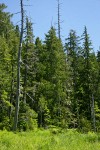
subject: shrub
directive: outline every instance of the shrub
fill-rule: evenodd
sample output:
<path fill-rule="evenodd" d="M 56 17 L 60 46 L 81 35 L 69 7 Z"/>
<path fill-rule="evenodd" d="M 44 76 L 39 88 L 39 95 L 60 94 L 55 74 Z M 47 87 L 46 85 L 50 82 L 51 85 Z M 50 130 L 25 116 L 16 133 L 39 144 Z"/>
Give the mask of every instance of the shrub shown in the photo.
<path fill-rule="evenodd" d="M 22 104 L 21 107 L 22 105 L 20 112 L 19 111 L 19 116 L 18 127 L 20 131 L 23 130 L 24 131 L 28 130 L 32 130 L 36 128 L 37 126 L 37 115 L 35 111 L 31 109 L 30 109 L 28 105 Z"/>
<path fill-rule="evenodd" d="M 89 120 L 86 120 L 88 119 L 84 117 L 84 119 L 83 117 L 80 121 L 80 131 L 86 133 L 90 131 L 91 131 L 91 124 Z"/>

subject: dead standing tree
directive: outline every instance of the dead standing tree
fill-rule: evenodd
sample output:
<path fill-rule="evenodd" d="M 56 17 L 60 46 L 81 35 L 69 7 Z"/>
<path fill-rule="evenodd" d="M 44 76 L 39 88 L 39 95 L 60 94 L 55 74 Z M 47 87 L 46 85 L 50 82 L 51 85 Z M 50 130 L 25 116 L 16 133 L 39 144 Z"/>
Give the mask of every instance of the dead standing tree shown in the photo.
<path fill-rule="evenodd" d="M 61 38 L 61 32 L 60 19 L 60 4 L 59 0 L 57 0 L 58 4 L 58 36 L 60 40 Z"/>
<path fill-rule="evenodd" d="M 23 34 L 24 19 L 23 1 L 24 0 L 20 0 L 21 14 L 21 25 L 20 40 L 18 53 L 18 57 L 17 70 L 17 88 L 16 99 L 15 114 L 14 121 L 14 125 L 13 130 L 16 131 L 17 129 L 18 120 L 19 108 L 20 94 L 20 74 L 21 60 L 21 54 L 22 48 Z"/>

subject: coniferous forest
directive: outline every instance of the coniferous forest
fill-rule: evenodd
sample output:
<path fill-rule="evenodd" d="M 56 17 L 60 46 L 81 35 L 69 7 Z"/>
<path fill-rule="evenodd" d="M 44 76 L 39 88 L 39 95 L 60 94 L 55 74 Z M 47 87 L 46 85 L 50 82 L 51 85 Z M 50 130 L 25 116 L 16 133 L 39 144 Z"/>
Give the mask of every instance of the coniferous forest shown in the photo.
<path fill-rule="evenodd" d="M 67 42 L 63 43 L 60 36 L 60 32 L 59 9 L 58 10 L 58 35 L 56 30 L 52 25 L 49 30 L 45 35 L 45 40 L 43 41 L 38 37 L 34 39 L 34 36 L 32 24 L 27 17 L 23 19 L 23 1 L 21 1 L 21 28 L 17 25 L 15 26 L 10 19 L 14 16 L 12 14 L 6 11 L 6 4 L 0 4 L 0 130 L 6 129 L 9 130 L 16 130 L 21 131 L 32 130 L 37 127 L 46 129 L 52 127 L 60 127 L 65 129 L 69 129 L 73 128 L 83 132 L 92 131 L 100 132 L 100 51 L 98 51 L 96 55 L 93 49 L 91 39 L 86 26 L 83 29 L 83 33 L 80 38 L 76 33 L 76 31 L 72 30 L 69 31 L 69 35 L 66 36 L 66 41 Z"/>

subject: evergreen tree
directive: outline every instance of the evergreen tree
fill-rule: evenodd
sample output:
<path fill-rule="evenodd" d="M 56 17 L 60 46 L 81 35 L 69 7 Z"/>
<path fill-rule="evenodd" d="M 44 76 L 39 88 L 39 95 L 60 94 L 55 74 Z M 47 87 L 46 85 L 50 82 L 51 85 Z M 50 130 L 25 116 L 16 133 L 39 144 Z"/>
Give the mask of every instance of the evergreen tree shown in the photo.
<path fill-rule="evenodd" d="M 1 63 L 0 64 L 0 76 L 1 80 L 0 84 L 1 88 L 0 90 L 1 96 L 0 100 L 1 102 L 0 108 L 1 107 L 1 125 L 2 127 L 2 123 L 4 127 L 8 122 L 8 129 L 10 124 L 10 127 L 12 122 L 9 121 L 13 120 L 11 118 L 11 108 L 13 108 L 15 93 L 15 88 L 14 88 L 16 80 L 16 55 L 18 42 L 18 38 L 15 32 L 14 26 L 13 25 L 10 20 L 11 15 L 9 13 L 5 12 L 4 13 L 4 8 L 6 8 L 7 7 L 3 4 L 1 4 L 0 7 L 0 21 L 1 19 L 2 23 L 0 23 L 1 28 L 0 29 L 3 29 L 1 30 L 0 41 L 0 54 L 1 52 L 0 59 Z M 7 27 L 7 31 L 6 29 Z M 4 121 L 4 125 L 3 123 Z"/>
<path fill-rule="evenodd" d="M 78 94 L 79 90 L 79 65 L 78 67 L 79 63 L 79 50 L 80 52 L 79 37 L 75 34 L 77 33 L 73 30 L 71 30 L 69 34 L 69 36 L 66 40 L 65 48 L 67 55 L 67 62 L 69 66 L 69 70 L 70 76 L 69 75 L 70 92 L 71 90 L 70 95 L 71 103 L 73 116 L 73 122 L 72 120 L 73 127 L 79 127 L 79 123 L 80 125 L 79 120 L 79 98 Z"/>
<path fill-rule="evenodd" d="M 65 121 L 66 123 L 66 111 L 65 106 L 67 102 L 66 101 L 66 84 L 65 86 L 66 78 L 66 74 L 65 70 L 66 66 L 65 60 L 65 56 L 63 48 L 61 41 L 57 38 L 55 30 L 52 26 L 47 35 L 46 36 L 45 41 L 45 49 L 46 53 L 45 62 L 44 62 L 46 67 L 45 72 L 45 76 L 44 76 L 46 81 L 45 92 L 45 96 L 48 103 L 48 107 L 50 111 L 52 122 L 53 124 L 57 125 L 61 125 L 62 119 L 64 123 Z"/>
<path fill-rule="evenodd" d="M 97 80 L 96 82 L 95 78 L 95 74 L 97 71 L 96 66 L 97 68 L 96 58 L 94 52 L 93 54 L 93 49 L 91 48 L 92 46 L 89 36 L 87 32 L 87 28 L 85 26 L 84 32 L 82 38 L 83 36 L 83 40 L 82 55 L 83 63 L 82 68 L 83 68 L 80 73 L 81 77 L 80 75 L 80 81 L 82 84 L 81 83 L 82 91 L 82 95 L 81 93 L 82 98 L 81 105 L 80 109 L 84 111 L 82 112 L 81 110 L 81 112 L 87 119 L 88 120 L 91 122 L 95 132 L 95 113 L 94 109 L 95 107 L 94 105 L 95 101 L 94 103 L 95 97 L 94 98 L 95 94 L 95 89 Z"/>
<path fill-rule="evenodd" d="M 55 28 L 51 27 L 47 34 L 45 36 L 45 40 L 43 43 L 38 36 L 35 41 L 33 33 L 32 24 L 27 17 L 26 20 L 26 26 L 25 31 L 23 27 L 24 22 L 23 17 L 23 0 L 21 0 L 22 25 L 20 30 L 18 25 L 14 26 L 11 20 L 12 15 L 5 11 L 5 4 L 0 4 L 0 129 L 7 128 L 5 129 L 12 130 L 12 124 L 14 123 L 14 130 L 32 130 L 36 127 L 38 122 L 38 127 L 42 127 L 46 128 L 53 125 L 58 127 L 67 128 L 77 128 L 84 132 L 91 130 L 96 131 L 100 131 L 100 103 L 99 99 L 100 95 L 100 52 L 99 50 L 96 56 L 92 48 L 92 44 L 86 27 L 85 28 L 81 38 L 79 38 L 74 30 L 71 30 L 67 39 L 64 48 L 60 36 L 60 27 L 59 4 L 59 0 L 58 1 L 58 23 L 59 37 L 57 37 Z M 15 116 L 15 122 L 13 122 L 14 114 Z M 15 94 L 17 89 L 17 95 Z"/>

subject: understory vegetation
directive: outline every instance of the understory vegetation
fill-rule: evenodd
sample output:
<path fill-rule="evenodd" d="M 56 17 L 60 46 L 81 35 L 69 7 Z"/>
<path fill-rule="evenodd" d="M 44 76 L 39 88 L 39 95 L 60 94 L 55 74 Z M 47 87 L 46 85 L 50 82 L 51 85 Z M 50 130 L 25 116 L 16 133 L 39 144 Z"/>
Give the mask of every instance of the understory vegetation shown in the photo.
<path fill-rule="evenodd" d="M 51 129 L 49 130 L 35 130 L 31 132 L 22 132 L 16 133 L 5 131 L 0 131 L 0 150 L 37 150 L 99 150 L 100 148 L 100 134 L 97 134 L 90 132 L 86 134 L 82 134 L 77 132 L 78 131 L 72 130 L 64 131 L 57 129 Z"/>

